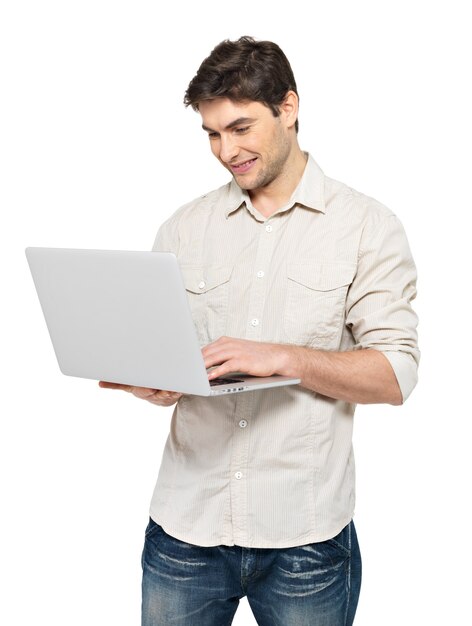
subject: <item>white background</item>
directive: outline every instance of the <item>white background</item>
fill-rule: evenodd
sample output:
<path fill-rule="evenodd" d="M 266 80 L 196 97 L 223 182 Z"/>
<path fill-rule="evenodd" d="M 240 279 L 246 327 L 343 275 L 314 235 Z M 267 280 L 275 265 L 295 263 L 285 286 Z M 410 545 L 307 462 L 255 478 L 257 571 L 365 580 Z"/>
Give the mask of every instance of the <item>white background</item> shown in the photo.
<path fill-rule="evenodd" d="M 357 407 L 355 435 L 358 482 L 356 522 L 364 559 L 363 587 L 356 622 L 360 626 L 438 624 L 468 624 L 470 585 L 470 395 L 470 173 L 471 164 L 470 27 L 464 2 L 379 1 L 288 3 L 158 2 L 135 0 L 4 1 L 0 8 L 1 342 L 1 440 L 0 622 L 9 626 L 29 624 L 127 626 L 140 623 L 140 556 L 149 503 L 169 425 L 170 410 L 159 409 L 119 392 L 100 390 L 95 382 L 64 377 L 59 372 L 24 255 L 28 245 L 149 250 L 159 224 L 181 204 L 227 181 L 227 174 L 211 155 L 197 114 L 182 107 L 183 92 L 203 59 L 220 40 L 245 34 L 278 42 L 292 63 L 301 98 L 299 144 L 310 151 L 326 173 L 370 195 L 392 208 L 404 223 L 419 271 L 418 309 L 422 355 L 419 385 L 404 407 Z M 233 624 L 255 624 L 245 600 L 241 604 Z"/>

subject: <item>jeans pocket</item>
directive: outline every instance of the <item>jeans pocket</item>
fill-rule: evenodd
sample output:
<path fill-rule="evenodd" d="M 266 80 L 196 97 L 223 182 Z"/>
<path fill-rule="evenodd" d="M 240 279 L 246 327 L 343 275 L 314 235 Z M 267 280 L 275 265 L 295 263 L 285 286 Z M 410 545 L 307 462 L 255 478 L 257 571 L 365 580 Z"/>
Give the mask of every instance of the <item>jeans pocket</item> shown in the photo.
<path fill-rule="evenodd" d="M 342 553 L 345 557 L 350 557 L 351 553 L 351 528 L 352 520 L 347 526 L 343 528 L 341 532 L 336 536 L 326 542 L 328 544 L 335 548 Z"/>
<path fill-rule="evenodd" d="M 146 528 L 145 533 L 145 539 L 147 539 L 157 531 L 160 527 L 152 518 L 149 518 L 149 522 Z"/>

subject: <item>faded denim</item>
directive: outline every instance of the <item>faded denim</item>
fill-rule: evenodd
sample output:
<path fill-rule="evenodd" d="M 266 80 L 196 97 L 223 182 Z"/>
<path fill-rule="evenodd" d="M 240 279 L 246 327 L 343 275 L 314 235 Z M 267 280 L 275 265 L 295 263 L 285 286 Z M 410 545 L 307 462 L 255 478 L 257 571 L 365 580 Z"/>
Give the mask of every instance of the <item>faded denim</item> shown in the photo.
<path fill-rule="evenodd" d="M 361 557 L 355 529 L 352 521 L 334 538 L 324 542 L 284 549 L 261 549 L 232 546 L 199 547 L 178 540 L 165 533 L 161 526 L 150 520 L 147 530 L 142 559 L 143 573 L 142 626 L 226 626 L 231 624 L 241 598 L 247 596 L 249 604 L 259 626 L 352 626 L 356 611 L 361 583 Z"/>

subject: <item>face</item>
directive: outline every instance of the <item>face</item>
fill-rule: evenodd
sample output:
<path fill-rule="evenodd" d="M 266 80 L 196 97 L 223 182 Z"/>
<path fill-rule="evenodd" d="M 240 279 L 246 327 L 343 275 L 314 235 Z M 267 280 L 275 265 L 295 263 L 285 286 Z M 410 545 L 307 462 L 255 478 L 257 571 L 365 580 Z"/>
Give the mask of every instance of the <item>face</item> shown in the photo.
<path fill-rule="evenodd" d="M 226 98 L 217 98 L 200 103 L 199 107 L 204 129 L 208 134 L 212 152 L 225 168 L 229 170 L 240 187 L 249 191 L 253 191 L 270 185 L 282 178 L 288 162 L 292 146 L 292 136 L 285 112 L 282 110 L 280 117 L 275 117 L 269 108 L 262 103 L 253 101 L 242 103 L 234 102 Z"/>

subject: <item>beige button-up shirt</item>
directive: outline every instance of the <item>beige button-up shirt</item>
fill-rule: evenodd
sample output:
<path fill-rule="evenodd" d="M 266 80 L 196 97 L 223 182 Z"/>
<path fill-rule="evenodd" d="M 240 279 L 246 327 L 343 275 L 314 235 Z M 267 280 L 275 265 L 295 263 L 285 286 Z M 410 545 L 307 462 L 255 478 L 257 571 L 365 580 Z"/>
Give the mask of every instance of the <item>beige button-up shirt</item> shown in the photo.
<path fill-rule="evenodd" d="M 252 206 L 249 196 L 234 181 L 180 208 L 159 230 L 153 250 L 175 252 L 180 263 L 198 335 L 202 346 L 224 335 L 258 341 L 295 344 L 321 350 L 342 351 L 369 348 L 382 351 L 391 363 L 405 400 L 416 384 L 419 353 L 417 346 L 417 318 L 409 303 L 415 296 L 416 271 L 404 231 L 396 215 L 375 200 L 325 176 L 310 156 L 303 177 L 288 203 L 267 219 Z M 183 396 L 176 405 L 151 506 L 150 516 L 175 538 L 201 546 L 230 545 L 265 548 L 284 548 L 333 538 L 353 517 L 355 498 L 355 478 L 352 439 L 354 405 L 329 398 L 297 385 L 217 397 Z"/>

